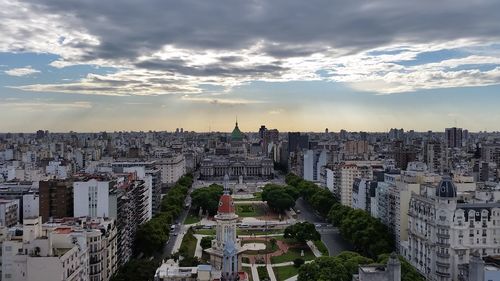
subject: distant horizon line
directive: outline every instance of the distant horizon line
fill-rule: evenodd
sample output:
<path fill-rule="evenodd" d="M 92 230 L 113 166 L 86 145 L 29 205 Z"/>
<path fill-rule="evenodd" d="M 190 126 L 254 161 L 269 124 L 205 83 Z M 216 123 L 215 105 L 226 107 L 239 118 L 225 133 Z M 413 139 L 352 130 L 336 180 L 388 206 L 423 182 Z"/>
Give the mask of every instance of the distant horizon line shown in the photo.
<path fill-rule="evenodd" d="M 57 131 L 43 130 L 39 129 L 42 131 L 47 131 L 54 134 L 67 134 L 71 133 L 84 134 L 109 133 L 162 133 L 176 133 L 175 129 L 171 131 L 167 130 L 131 130 L 109 131 L 105 130 L 95 131 Z M 232 131 L 202 131 L 184 130 L 183 133 L 196 133 L 200 134 L 217 133 L 231 134 Z M 431 130 L 425 131 L 407 130 L 403 128 L 396 129 L 398 130 L 403 129 L 405 133 L 411 132 L 420 134 L 427 133 L 445 133 L 446 128 L 442 131 L 435 131 Z M 298 130 L 288 131 L 282 131 L 278 130 L 279 133 L 304 133 L 325 134 L 325 131 L 302 131 Z M 344 129 L 342 129 L 349 133 L 364 133 L 377 134 L 390 133 L 390 131 L 351 131 Z M 31 132 L 1 132 L 0 130 L 0 135 L 13 134 L 37 134 L 37 131 Z M 462 128 L 460 129 L 468 130 L 468 134 L 489 133 L 500 133 L 500 131 L 471 131 L 467 129 Z M 341 134 L 341 131 L 328 131 L 328 134 L 332 133 L 337 134 Z M 260 131 L 241 131 L 244 133 L 257 133 Z"/>

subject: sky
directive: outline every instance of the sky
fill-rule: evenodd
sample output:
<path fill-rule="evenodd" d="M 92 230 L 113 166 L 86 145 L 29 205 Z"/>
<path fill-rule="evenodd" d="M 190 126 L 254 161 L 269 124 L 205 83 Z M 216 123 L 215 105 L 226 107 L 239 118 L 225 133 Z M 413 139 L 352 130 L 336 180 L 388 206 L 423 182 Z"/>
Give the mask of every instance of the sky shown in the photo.
<path fill-rule="evenodd" d="M 82 132 L 134 130 L 158 130 L 231 131 L 237 116 L 241 131 L 257 131 L 261 124 L 282 131 L 336 131 L 386 131 L 392 128 L 443 131 L 445 127 L 458 126 L 474 131 L 500 131 L 500 26 L 499 22 L 500 0 L 448 0 L 432 1 L 380 0 L 376 1 L 356 0 L 220 0 L 206 1 L 192 0 L 174 1 L 162 0 L 78 1 L 56 0 L 0 0 L 0 132 L 31 132 L 41 129 L 57 132 L 75 131 Z"/>

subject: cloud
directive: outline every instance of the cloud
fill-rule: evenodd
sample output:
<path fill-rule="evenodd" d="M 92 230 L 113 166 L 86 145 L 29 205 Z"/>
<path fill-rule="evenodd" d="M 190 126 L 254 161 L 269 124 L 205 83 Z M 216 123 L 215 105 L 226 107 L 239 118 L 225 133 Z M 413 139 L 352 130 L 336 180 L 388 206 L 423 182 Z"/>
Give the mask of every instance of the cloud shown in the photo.
<path fill-rule="evenodd" d="M 38 111 L 48 111 L 46 110 L 55 111 L 70 111 L 79 110 L 90 109 L 94 106 L 91 102 L 83 101 L 68 102 L 66 103 L 37 100 L 29 102 L 15 101 L 11 101 L 5 100 L 0 103 L 0 108 L 3 108 L 3 110 L 9 110 L 13 109 L 18 110 L 33 112 Z"/>
<path fill-rule="evenodd" d="M 200 1 L 173 1 L 153 0 L 146 3 L 130 0 L 104 2 L 100 1 L 30 0 L 26 1 L 0 0 L 1 36 L 0 51 L 55 53 L 61 57 L 50 66 L 61 68 L 81 64 L 113 67 L 119 70 L 115 73 L 103 75 L 90 74 L 83 79 L 59 84 L 41 84 L 17 86 L 21 90 L 32 91 L 121 96 L 136 95 L 186 94 L 203 92 L 202 85 L 208 84 L 223 87 L 226 92 L 235 87 L 255 81 L 271 81 L 275 82 L 325 80 L 344 83 L 356 89 L 384 94 L 413 91 L 421 89 L 499 84 L 493 69 L 484 70 L 481 65 L 471 65 L 473 61 L 488 64 L 487 59 L 497 61 L 500 56 L 497 47 L 488 51 L 488 47 L 500 41 L 498 22 L 499 1 L 493 0 L 467 1 L 445 0 L 437 2 L 386 0 L 368 2 L 364 1 L 318 0 L 309 1 L 291 0 L 264 1 L 260 0 L 241 1 L 223 0 L 216 4 Z M 463 49 L 470 55 L 468 59 L 443 59 L 412 66 L 400 64 L 405 61 L 420 60 L 419 54 L 448 49 Z"/>
<path fill-rule="evenodd" d="M 217 105 L 240 105 L 255 104 L 264 103 L 263 101 L 255 100 L 242 99 L 220 98 L 214 97 L 192 96 L 184 95 L 183 97 L 182 95 L 182 100 L 188 101 L 195 102 L 207 103 Z"/>
<path fill-rule="evenodd" d="M 15 68 L 4 71 L 7 74 L 11 76 L 18 76 L 16 77 L 27 76 L 35 73 L 39 73 L 41 71 L 32 68 L 31 66 L 26 66 L 28 67 L 19 68 Z"/>

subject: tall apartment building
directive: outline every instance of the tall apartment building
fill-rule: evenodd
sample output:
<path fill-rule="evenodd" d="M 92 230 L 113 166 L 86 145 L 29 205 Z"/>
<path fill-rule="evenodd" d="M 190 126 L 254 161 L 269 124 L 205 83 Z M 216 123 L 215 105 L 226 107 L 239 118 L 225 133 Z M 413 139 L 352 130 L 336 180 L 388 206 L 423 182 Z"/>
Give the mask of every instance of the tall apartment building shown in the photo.
<path fill-rule="evenodd" d="M 51 218 L 73 217 L 73 186 L 71 181 L 67 180 L 60 180 L 52 179 L 54 180 L 42 181 L 39 182 L 39 200 L 40 214 L 44 223 Z"/>
<path fill-rule="evenodd" d="M 183 154 L 171 154 L 173 155 L 164 156 L 156 161 L 157 165 L 161 172 L 161 182 L 164 184 L 173 184 L 179 180 L 186 172 L 186 166 L 185 159 Z"/>
<path fill-rule="evenodd" d="M 500 251 L 500 203 L 498 203 L 498 191 L 486 191 L 478 190 L 471 192 L 458 193 L 456 184 L 449 178 L 444 178 L 437 186 L 423 186 L 418 194 L 412 194 L 410 202 L 408 227 L 409 239 L 407 248 L 402 251 L 407 260 L 425 276 L 427 280 L 438 281 L 466 280 L 470 270 L 469 265 L 474 252 L 482 257 L 499 255 Z"/>
<path fill-rule="evenodd" d="M 445 131 L 445 135 L 447 143 L 447 147 L 451 148 L 455 148 L 462 147 L 463 145 L 463 137 L 462 128 L 459 128 L 453 127 L 451 128 L 446 128 Z"/>
<path fill-rule="evenodd" d="M 321 175 L 321 169 L 327 164 L 328 158 L 328 151 L 324 150 L 306 150 L 304 153 L 304 157 L 303 162 L 304 160 L 303 168 L 304 170 L 303 175 L 303 179 L 311 181 L 316 182 L 320 181 Z"/>
<path fill-rule="evenodd" d="M 139 225 L 149 220 L 150 207 L 149 190 L 143 180 L 136 179 L 136 174 L 125 174 L 119 175 L 115 178 L 109 177 L 90 177 L 81 179 L 74 182 L 75 196 L 75 216 L 80 217 L 109 217 L 116 220 L 117 228 L 117 239 L 118 265 L 123 265 L 131 258 L 136 234 Z"/>
<path fill-rule="evenodd" d="M 118 173 L 128 173 L 135 172 L 140 180 L 143 180 L 149 190 L 150 206 L 151 211 L 149 215 L 149 218 L 160 211 L 161 197 L 161 170 L 156 167 L 156 161 L 148 161 L 146 162 L 118 162 L 112 163 L 113 172 Z"/>
<path fill-rule="evenodd" d="M 346 161 L 338 164 L 327 165 L 326 172 L 326 177 L 327 188 L 333 192 L 337 198 L 339 198 L 342 205 L 351 206 L 352 202 L 352 195 L 355 178 L 372 179 L 374 170 L 383 170 L 382 162 L 378 161 Z"/>
<path fill-rule="evenodd" d="M 495 163 L 499 168 L 500 166 L 500 144 L 486 144 L 481 146 L 481 159 L 486 162 L 491 163 Z"/>
<path fill-rule="evenodd" d="M 431 140 L 425 143 L 423 154 L 424 154 L 424 161 L 428 168 L 429 172 L 441 174 L 444 172 L 447 166 L 446 151 L 446 147 L 444 143 L 439 141 Z"/>
<path fill-rule="evenodd" d="M 116 206 L 110 191 L 115 188 L 116 181 L 110 179 L 95 177 L 97 178 L 92 178 L 84 179 L 83 181 L 77 180 L 73 183 L 74 203 L 74 217 L 116 217 Z"/>
<path fill-rule="evenodd" d="M 426 183 L 437 183 L 440 179 L 439 175 L 427 172 L 425 168 L 425 164 L 416 162 L 409 163 L 409 171 L 404 171 L 400 174 L 385 174 L 384 181 L 378 183 L 376 199 L 377 203 L 377 215 L 380 219 L 390 230 L 394 234 L 395 240 L 395 245 L 399 251 L 400 244 L 408 240 L 408 211 L 410 198 L 412 193 L 418 193 L 420 189 L 421 184 Z"/>

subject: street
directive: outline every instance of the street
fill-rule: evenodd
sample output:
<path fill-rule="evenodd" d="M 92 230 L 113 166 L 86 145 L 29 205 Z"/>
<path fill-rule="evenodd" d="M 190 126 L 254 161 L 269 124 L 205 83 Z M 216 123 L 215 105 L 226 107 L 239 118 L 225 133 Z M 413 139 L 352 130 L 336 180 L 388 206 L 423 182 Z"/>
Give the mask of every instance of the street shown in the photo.
<path fill-rule="evenodd" d="M 328 249 L 331 257 L 332 256 L 338 255 L 340 252 L 352 250 L 352 246 L 346 241 L 342 237 L 339 232 L 338 228 L 331 226 L 326 226 L 327 222 L 324 218 L 317 214 L 311 206 L 300 197 L 296 202 L 295 209 L 301 210 L 299 215 L 298 213 L 298 219 L 302 221 L 307 221 L 316 224 L 321 224 L 321 227 L 317 227 L 318 232 L 321 234 L 321 239 Z"/>

